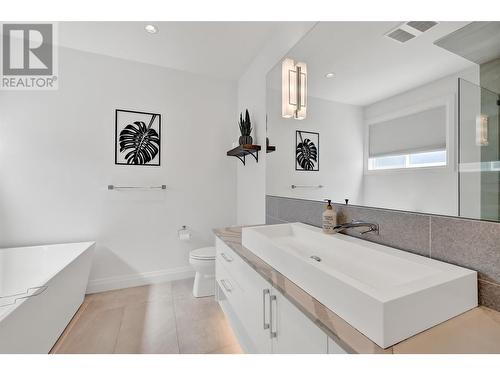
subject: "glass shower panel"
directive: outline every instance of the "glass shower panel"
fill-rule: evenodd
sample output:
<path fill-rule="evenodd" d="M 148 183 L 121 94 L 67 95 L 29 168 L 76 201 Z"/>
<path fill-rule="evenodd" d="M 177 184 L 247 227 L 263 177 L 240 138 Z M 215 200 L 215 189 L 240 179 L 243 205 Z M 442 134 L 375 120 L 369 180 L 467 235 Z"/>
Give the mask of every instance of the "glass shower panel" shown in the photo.
<path fill-rule="evenodd" d="M 460 78 L 459 83 L 459 215 L 465 217 L 488 220 L 499 221 L 500 217 L 500 158 L 499 119 L 500 95 Z"/>

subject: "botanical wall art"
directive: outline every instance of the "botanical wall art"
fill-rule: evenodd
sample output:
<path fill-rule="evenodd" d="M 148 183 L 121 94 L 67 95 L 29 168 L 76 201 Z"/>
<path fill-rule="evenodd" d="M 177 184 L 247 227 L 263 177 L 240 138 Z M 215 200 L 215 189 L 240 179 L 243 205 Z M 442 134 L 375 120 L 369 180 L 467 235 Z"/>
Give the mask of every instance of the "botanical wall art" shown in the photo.
<path fill-rule="evenodd" d="M 160 166 L 161 144 L 161 114 L 116 109 L 115 114 L 115 164 L 120 165 L 133 165 Z"/>
<path fill-rule="evenodd" d="M 296 130 L 296 138 L 295 142 L 296 146 L 295 157 L 295 169 L 299 171 L 319 171 L 319 133 L 316 133 Z"/>

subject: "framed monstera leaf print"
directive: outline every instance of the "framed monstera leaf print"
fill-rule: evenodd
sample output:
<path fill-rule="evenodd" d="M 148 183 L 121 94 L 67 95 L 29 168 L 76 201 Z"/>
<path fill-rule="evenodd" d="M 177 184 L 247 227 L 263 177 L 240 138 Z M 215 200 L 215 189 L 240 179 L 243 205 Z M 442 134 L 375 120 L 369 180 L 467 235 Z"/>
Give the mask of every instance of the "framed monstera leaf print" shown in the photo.
<path fill-rule="evenodd" d="M 115 164 L 122 165 L 160 166 L 161 154 L 161 115 L 153 113 L 116 109 L 115 114 Z"/>
<path fill-rule="evenodd" d="M 319 133 L 309 132 L 296 130 L 296 134 L 295 163 L 295 169 L 298 171 L 319 171 Z"/>

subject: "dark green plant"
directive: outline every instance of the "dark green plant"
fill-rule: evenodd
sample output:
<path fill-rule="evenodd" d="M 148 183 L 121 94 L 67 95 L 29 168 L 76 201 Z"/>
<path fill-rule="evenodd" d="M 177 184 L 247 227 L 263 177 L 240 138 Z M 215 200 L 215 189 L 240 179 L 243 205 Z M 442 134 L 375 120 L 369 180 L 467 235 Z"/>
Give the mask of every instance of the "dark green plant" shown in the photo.
<path fill-rule="evenodd" d="M 251 134 L 252 129 L 251 125 L 250 116 L 247 108 L 245 113 L 245 117 L 244 121 L 243 118 L 242 113 L 240 113 L 239 126 L 241 135 L 244 136 L 250 136 Z"/>

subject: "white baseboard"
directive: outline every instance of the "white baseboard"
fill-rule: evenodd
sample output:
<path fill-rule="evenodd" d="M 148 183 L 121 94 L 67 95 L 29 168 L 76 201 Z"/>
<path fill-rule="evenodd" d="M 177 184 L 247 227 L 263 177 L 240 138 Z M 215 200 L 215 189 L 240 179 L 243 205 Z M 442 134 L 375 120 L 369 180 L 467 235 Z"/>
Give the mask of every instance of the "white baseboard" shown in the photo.
<path fill-rule="evenodd" d="M 194 276 L 195 272 L 191 266 L 185 266 L 176 268 L 149 272 L 126 275 L 92 280 L 89 281 L 86 292 L 88 294 L 131 287 L 161 283 L 176 280 L 186 279 Z"/>

